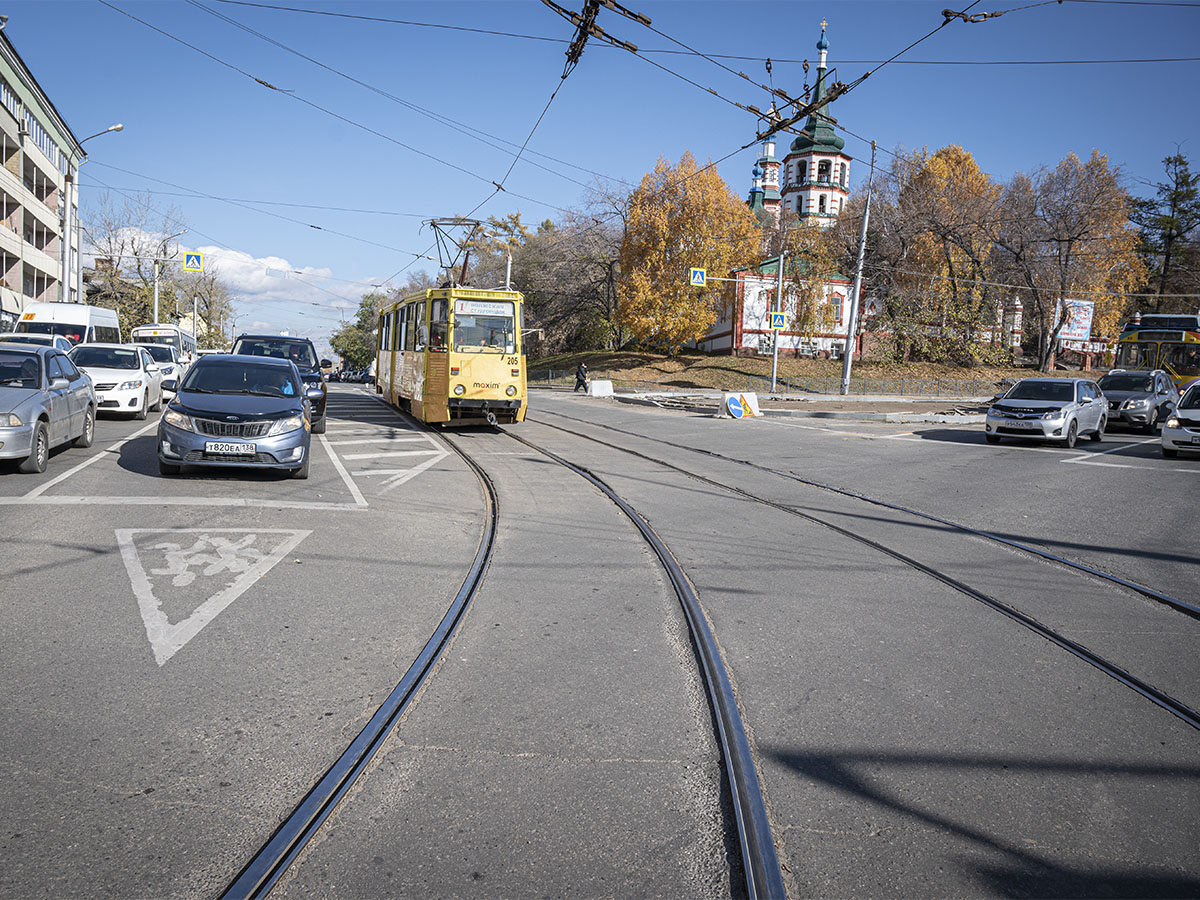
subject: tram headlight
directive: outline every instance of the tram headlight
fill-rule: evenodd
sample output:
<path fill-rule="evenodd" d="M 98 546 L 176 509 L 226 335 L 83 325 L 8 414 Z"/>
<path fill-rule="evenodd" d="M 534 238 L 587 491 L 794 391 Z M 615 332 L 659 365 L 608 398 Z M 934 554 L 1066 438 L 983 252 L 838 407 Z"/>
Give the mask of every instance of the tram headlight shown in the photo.
<path fill-rule="evenodd" d="M 457 396 L 462 396 L 465 392 L 465 387 L 461 384 L 456 384 L 453 388 L 453 393 Z"/>
<path fill-rule="evenodd" d="M 517 387 L 513 385 L 509 385 L 506 389 L 506 394 L 510 397 L 517 395 Z"/>

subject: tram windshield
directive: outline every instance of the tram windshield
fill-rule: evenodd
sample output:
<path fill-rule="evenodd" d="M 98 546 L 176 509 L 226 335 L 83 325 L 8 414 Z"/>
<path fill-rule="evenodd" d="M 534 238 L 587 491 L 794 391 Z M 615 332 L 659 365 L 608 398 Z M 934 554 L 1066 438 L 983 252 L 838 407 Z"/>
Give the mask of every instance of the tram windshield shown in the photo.
<path fill-rule="evenodd" d="M 475 301 L 456 300 L 455 305 L 455 314 L 453 330 L 453 351 L 461 353 L 506 353 L 511 354 L 516 352 L 516 334 L 513 302 Z"/>
<path fill-rule="evenodd" d="M 1134 369 L 1152 369 L 1157 368 L 1157 356 L 1158 344 L 1150 342 L 1135 343 L 1131 342 L 1118 344 L 1115 367 Z"/>

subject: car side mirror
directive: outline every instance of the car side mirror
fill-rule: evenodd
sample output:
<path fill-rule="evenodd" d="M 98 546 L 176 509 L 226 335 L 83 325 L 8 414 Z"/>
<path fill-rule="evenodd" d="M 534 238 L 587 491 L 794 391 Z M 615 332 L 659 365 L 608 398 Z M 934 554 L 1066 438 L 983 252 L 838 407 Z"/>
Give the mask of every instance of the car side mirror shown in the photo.
<path fill-rule="evenodd" d="M 997 401 L 1001 399 L 1006 395 L 1003 391 L 998 393 L 994 394 L 992 398 L 993 402 Z"/>
<path fill-rule="evenodd" d="M 155 364 L 151 364 L 146 367 L 145 371 L 148 373 L 154 373 L 159 371 L 160 367 Z"/>
<path fill-rule="evenodd" d="M 165 379 L 162 384 L 162 390 L 177 393 L 177 388 L 178 382 L 174 379 Z"/>
<path fill-rule="evenodd" d="M 305 390 L 305 399 L 312 401 L 319 401 L 324 395 L 323 391 L 318 388 L 309 388 Z"/>
<path fill-rule="evenodd" d="M 332 362 L 327 359 L 320 359 L 320 368 L 332 368 Z"/>
<path fill-rule="evenodd" d="M 50 390 L 64 390 L 69 389 L 70 383 L 69 379 L 62 377 L 52 378 L 50 385 Z"/>

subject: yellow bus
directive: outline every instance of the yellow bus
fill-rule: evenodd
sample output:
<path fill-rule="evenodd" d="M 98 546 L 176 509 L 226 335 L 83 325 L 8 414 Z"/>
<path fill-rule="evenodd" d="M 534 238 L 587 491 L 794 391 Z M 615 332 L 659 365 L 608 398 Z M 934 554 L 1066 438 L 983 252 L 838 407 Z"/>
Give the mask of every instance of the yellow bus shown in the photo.
<path fill-rule="evenodd" d="M 517 291 L 446 287 L 409 295 L 385 307 L 380 313 L 375 378 L 376 391 L 386 396 L 388 401 L 423 422 L 455 425 L 512 423 L 524 421 L 527 401 L 525 362 L 522 329 L 523 296 Z"/>

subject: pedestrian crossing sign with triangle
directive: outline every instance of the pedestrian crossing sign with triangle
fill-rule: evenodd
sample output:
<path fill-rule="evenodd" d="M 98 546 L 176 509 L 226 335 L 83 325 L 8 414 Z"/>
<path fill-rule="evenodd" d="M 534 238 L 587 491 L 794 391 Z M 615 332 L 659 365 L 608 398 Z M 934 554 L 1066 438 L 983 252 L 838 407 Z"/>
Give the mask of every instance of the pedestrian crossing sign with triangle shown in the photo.
<path fill-rule="evenodd" d="M 190 252 L 184 254 L 183 270 L 191 272 L 203 272 L 203 253 L 199 252 Z"/>

